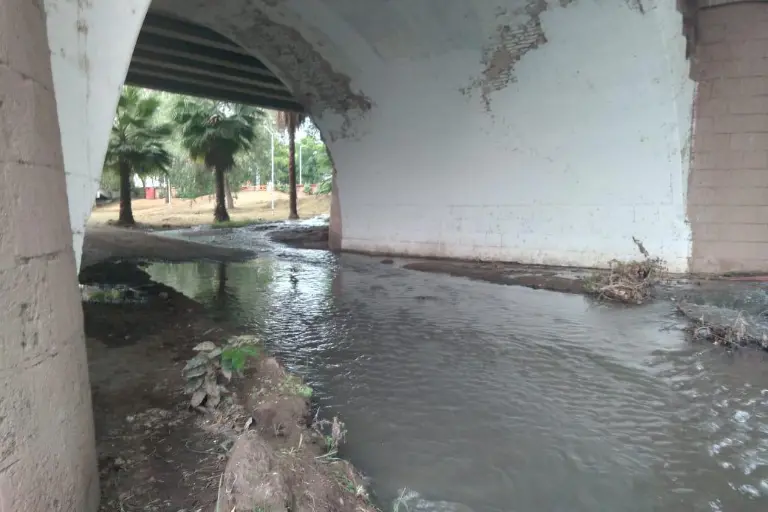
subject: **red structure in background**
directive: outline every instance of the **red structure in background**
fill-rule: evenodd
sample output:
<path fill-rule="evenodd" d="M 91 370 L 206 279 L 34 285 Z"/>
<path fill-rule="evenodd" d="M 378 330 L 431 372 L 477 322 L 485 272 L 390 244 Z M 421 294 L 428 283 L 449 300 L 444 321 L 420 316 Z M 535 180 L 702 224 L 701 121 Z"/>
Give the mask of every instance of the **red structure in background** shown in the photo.
<path fill-rule="evenodd" d="M 145 198 L 148 199 L 156 199 L 156 191 L 156 187 L 145 187 Z"/>

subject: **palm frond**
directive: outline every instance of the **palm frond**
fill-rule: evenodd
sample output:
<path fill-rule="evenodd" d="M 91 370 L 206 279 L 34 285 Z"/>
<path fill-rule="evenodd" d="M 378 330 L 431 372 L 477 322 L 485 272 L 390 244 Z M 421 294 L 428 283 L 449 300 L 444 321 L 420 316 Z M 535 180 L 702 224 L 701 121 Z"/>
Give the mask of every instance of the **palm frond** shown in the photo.
<path fill-rule="evenodd" d="M 121 162 L 127 165 L 135 174 L 147 168 L 155 169 L 159 172 L 164 172 L 170 163 L 170 155 L 166 149 L 164 143 L 173 131 L 173 126 L 167 123 L 163 124 L 157 123 L 156 116 L 161 103 L 157 96 L 144 94 L 138 89 L 125 86 L 119 100 L 105 158 L 105 169 L 116 169 Z"/>
<path fill-rule="evenodd" d="M 263 117 L 263 111 L 250 107 L 221 102 L 188 98 L 182 98 L 175 106 L 173 118 L 180 125 L 181 143 L 193 160 L 202 159 L 209 168 L 220 167 L 223 171 L 233 167 L 235 155 L 250 148 L 255 136 L 255 127 Z"/>

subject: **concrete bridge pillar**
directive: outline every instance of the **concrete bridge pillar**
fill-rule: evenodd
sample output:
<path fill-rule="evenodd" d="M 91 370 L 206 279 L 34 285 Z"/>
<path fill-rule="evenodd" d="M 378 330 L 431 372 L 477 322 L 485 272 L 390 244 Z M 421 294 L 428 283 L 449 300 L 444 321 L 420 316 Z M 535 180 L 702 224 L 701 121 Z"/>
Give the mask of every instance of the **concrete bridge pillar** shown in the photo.
<path fill-rule="evenodd" d="M 90 393 L 80 304 L 68 212 L 66 188 L 44 13 L 40 0 L 3 0 L 0 4 L 0 206 L 0 400 L 0 512 L 95 512 L 99 497 Z"/>
<path fill-rule="evenodd" d="M 699 5 L 694 77 L 699 84 L 696 97 L 692 170 L 690 174 L 688 215 L 691 224 L 693 241 L 691 267 L 693 271 L 710 272 L 768 270 L 768 3 L 725 0 L 703 0 Z"/>

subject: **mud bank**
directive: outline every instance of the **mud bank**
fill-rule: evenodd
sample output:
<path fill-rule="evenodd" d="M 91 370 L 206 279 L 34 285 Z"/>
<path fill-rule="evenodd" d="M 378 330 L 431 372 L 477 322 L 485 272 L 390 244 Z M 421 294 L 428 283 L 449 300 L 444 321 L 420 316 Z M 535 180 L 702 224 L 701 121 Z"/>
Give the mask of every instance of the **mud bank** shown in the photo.
<path fill-rule="evenodd" d="M 167 287 L 153 282 L 139 267 L 126 263 L 102 263 L 82 271 L 80 280 L 86 285 L 83 303 L 101 480 L 101 512 L 199 510 L 209 512 L 216 510 L 237 511 L 372 511 L 363 478 L 349 464 L 328 453 L 330 430 L 313 416 L 305 392 L 277 361 L 262 352 L 245 366 L 243 378 L 233 379 L 222 403 L 205 415 L 191 407 L 181 370 L 197 354 L 193 348 L 204 340 L 222 344 L 239 332 L 210 318 L 202 305 Z"/>
<path fill-rule="evenodd" d="M 158 260 L 174 262 L 200 260 L 229 261 L 240 261 L 255 257 L 253 252 L 245 250 L 219 247 L 154 235 L 142 231 L 138 229 L 128 229 L 105 226 L 89 227 L 84 240 L 83 255 L 81 268 L 86 268 L 100 262 L 122 259 L 127 260 Z"/>
<path fill-rule="evenodd" d="M 308 227 L 300 227 L 277 230 L 270 232 L 268 236 L 272 240 L 295 248 L 306 249 L 311 249 L 328 250 L 329 230 L 328 226 L 312 226 Z"/>

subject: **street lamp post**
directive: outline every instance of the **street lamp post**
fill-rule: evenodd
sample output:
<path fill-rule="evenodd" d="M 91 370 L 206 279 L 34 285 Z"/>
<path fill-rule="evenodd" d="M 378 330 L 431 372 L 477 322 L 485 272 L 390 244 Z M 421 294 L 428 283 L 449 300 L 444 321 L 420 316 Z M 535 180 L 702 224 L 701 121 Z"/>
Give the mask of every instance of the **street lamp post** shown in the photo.
<path fill-rule="evenodd" d="M 274 138 L 274 131 L 270 129 L 271 139 L 271 206 L 273 215 L 274 215 L 275 203 L 275 191 L 274 193 L 275 185 L 275 178 L 274 174 L 275 168 L 274 157 L 275 153 Z"/>
<path fill-rule="evenodd" d="M 303 146 L 300 142 L 299 147 L 299 184 L 303 186 L 302 173 L 303 163 L 302 154 Z"/>

